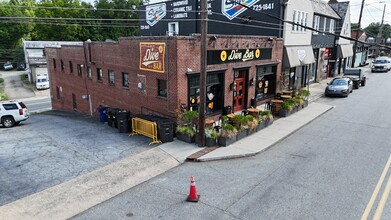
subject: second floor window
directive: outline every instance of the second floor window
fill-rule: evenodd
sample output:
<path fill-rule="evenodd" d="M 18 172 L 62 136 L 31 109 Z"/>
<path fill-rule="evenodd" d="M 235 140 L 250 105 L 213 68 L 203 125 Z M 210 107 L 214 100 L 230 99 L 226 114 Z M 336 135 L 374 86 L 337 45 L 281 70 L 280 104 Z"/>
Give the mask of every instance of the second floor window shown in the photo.
<path fill-rule="evenodd" d="M 166 80 L 162 80 L 158 79 L 158 96 L 163 97 L 167 97 L 167 82 Z"/>
<path fill-rule="evenodd" d="M 92 76 L 91 69 L 88 65 L 87 70 L 87 77 L 88 79 L 92 79 Z"/>
<path fill-rule="evenodd" d="M 315 30 L 319 30 L 320 22 L 320 17 L 316 15 L 314 17 L 314 22 L 313 27 Z M 314 34 L 318 34 L 318 32 L 313 32 Z"/>
<path fill-rule="evenodd" d="M 78 76 L 82 76 L 82 65 L 80 64 L 77 65 L 78 72 Z"/>
<path fill-rule="evenodd" d="M 330 19 L 330 27 L 329 32 L 331 33 L 335 33 L 334 27 L 335 25 L 335 21 L 332 19 Z"/>
<path fill-rule="evenodd" d="M 56 68 L 56 61 L 53 57 L 53 64 L 55 70 Z"/>
<path fill-rule="evenodd" d="M 128 88 L 129 88 L 128 73 L 124 73 L 123 71 L 122 76 L 122 86 Z"/>
<path fill-rule="evenodd" d="M 97 68 L 97 79 L 98 81 L 102 81 L 103 73 L 101 68 Z"/>
<path fill-rule="evenodd" d="M 115 81 L 113 80 L 115 80 L 114 75 L 114 71 L 112 70 L 108 70 L 108 81 L 110 85 L 114 85 Z"/>
<path fill-rule="evenodd" d="M 62 59 L 61 60 L 61 70 L 64 70 L 64 63 Z"/>
<path fill-rule="evenodd" d="M 73 73 L 73 65 L 72 61 L 69 61 L 70 73 Z"/>
<path fill-rule="evenodd" d="M 292 31 L 299 32 L 305 32 L 306 30 L 305 26 L 307 25 L 308 13 L 306 12 L 294 10 L 293 12 L 293 16 L 292 20 L 295 24 L 299 24 L 297 25 L 293 25 L 292 27 Z"/>

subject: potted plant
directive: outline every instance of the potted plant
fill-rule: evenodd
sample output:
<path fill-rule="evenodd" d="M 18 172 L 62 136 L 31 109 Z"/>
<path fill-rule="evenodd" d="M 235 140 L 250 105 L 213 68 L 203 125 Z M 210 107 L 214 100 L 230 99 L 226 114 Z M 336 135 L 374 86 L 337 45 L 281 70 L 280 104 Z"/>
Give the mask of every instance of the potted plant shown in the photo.
<path fill-rule="evenodd" d="M 281 104 L 281 108 L 279 112 L 279 116 L 281 117 L 285 117 L 289 116 L 292 110 L 292 106 L 290 102 L 286 101 L 287 102 L 282 102 Z"/>
<path fill-rule="evenodd" d="M 195 141 L 195 124 L 198 117 L 198 112 L 189 110 L 179 114 L 178 126 L 176 130 L 176 135 L 178 139 L 186 142 L 191 143 Z"/>
<path fill-rule="evenodd" d="M 308 105 L 308 100 L 310 95 L 310 91 L 306 89 L 304 89 L 303 88 L 299 90 L 299 93 L 302 98 L 303 96 L 304 102 L 304 107 L 307 107 Z"/>
<path fill-rule="evenodd" d="M 178 140 L 181 140 L 188 143 L 191 143 L 195 141 L 195 130 L 194 132 L 193 128 L 186 126 L 178 126 L 176 130 L 176 136 Z"/>
<path fill-rule="evenodd" d="M 246 116 L 242 115 L 235 115 L 232 119 L 233 125 L 236 129 L 238 132 L 237 136 L 237 140 L 239 140 L 247 136 L 248 124 L 248 122 Z"/>
<path fill-rule="evenodd" d="M 266 127 L 271 124 L 272 124 L 274 119 L 272 114 L 270 110 L 265 110 L 261 112 L 262 123 L 265 123 L 265 127 Z"/>
<path fill-rule="evenodd" d="M 291 98 L 287 100 L 287 102 L 291 107 L 291 113 L 297 112 L 298 110 L 298 104 L 294 98 Z"/>
<path fill-rule="evenodd" d="M 217 142 L 217 140 L 218 134 L 216 130 L 211 128 L 205 128 L 205 145 L 210 147 L 211 146 L 215 146 Z"/>
<path fill-rule="evenodd" d="M 258 122 L 257 118 L 255 118 L 251 115 L 246 115 L 248 128 L 247 132 L 248 131 L 247 135 L 250 135 L 256 132 L 258 126 Z"/>
<path fill-rule="evenodd" d="M 236 139 L 237 134 L 237 130 L 236 129 L 233 125 L 229 123 L 229 120 L 227 116 L 222 116 L 222 124 L 221 131 L 218 138 L 218 144 L 221 146 L 227 146 L 235 142 L 237 138 Z"/>

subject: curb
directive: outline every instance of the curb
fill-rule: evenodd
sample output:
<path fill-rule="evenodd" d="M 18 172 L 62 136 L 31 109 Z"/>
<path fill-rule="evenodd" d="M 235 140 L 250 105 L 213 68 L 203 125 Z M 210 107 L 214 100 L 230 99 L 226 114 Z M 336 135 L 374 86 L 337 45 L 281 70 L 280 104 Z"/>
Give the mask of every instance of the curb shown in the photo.
<path fill-rule="evenodd" d="M 198 162 L 203 162 L 220 160 L 229 159 L 233 159 L 247 157 L 254 156 L 259 154 L 269 149 L 277 144 L 290 136 L 305 126 L 312 122 L 316 119 L 320 117 L 334 108 L 334 106 L 330 106 L 327 110 L 320 114 L 304 124 L 294 130 L 285 136 L 276 141 L 263 149 L 260 151 L 252 153 L 236 155 L 223 156 L 211 158 L 199 159 L 199 158 L 192 160 Z"/>

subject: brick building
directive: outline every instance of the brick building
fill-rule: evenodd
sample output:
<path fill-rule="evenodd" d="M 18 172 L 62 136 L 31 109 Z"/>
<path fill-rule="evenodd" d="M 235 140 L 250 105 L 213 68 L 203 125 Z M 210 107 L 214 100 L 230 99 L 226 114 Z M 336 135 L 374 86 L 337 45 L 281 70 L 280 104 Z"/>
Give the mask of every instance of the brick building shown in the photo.
<path fill-rule="evenodd" d="M 117 42 L 84 42 L 83 46 L 63 46 L 59 48 L 46 48 L 46 52 L 49 66 L 52 100 L 52 108 L 68 111 L 75 111 L 86 114 L 96 114 L 96 110 L 100 105 L 130 110 L 133 113 L 152 114 L 176 119 L 175 110 L 182 104 L 189 109 L 198 110 L 199 91 L 200 55 L 200 35 L 186 36 L 132 37 L 122 38 Z M 278 38 L 255 36 L 242 36 L 210 35 L 207 48 L 207 96 L 206 111 L 207 117 L 217 118 L 221 115 L 226 106 L 232 106 L 236 112 L 254 105 L 260 105 L 271 99 L 280 88 L 281 63 L 283 50 L 283 40 Z"/>

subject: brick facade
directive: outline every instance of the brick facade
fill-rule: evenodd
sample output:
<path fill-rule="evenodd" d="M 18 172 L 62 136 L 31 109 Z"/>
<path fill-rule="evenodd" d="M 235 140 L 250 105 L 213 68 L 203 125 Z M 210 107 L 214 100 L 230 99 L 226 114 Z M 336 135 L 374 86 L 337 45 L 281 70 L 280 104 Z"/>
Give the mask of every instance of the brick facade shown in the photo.
<path fill-rule="evenodd" d="M 176 119 L 175 111 L 180 104 L 188 104 L 188 74 L 200 73 L 200 35 L 184 37 L 137 37 L 121 38 L 118 43 L 106 42 L 85 42 L 83 46 L 64 46 L 60 48 L 46 48 L 51 83 L 52 105 L 53 109 L 59 109 L 67 111 L 75 111 L 85 114 L 90 114 L 90 110 L 97 115 L 97 109 L 100 105 L 130 110 L 132 113 L 153 114 Z M 208 43 L 208 50 L 228 50 L 253 48 L 272 48 L 272 54 L 271 59 L 208 65 L 206 70 L 210 72 L 216 70 L 224 71 L 224 106 L 233 105 L 233 91 L 229 88 L 234 79 L 234 72 L 238 69 L 248 69 L 248 75 L 246 79 L 250 79 L 256 76 L 257 66 L 273 63 L 277 66 L 276 71 L 276 93 L 280 88 L 281 62 L 282 58 L 283 44 L 281 39 L 272 39 L 268 37 L 246 36 L 218 36 L 213 41 Z M 166 43 L 164 64 L 165 69 L 164 73 L 140 70 L 140 42 Z M 167 98 L 158 96 L 158 79 L 167 81 Z M 255 96 L 255 88 L 253 84 L 247 88 L 246 108 L 251 106 L 251 99 Z M 128 73 L 129 88 L 123 87 L 122 72 Z M 114 85 L 109 84 L 108 70 L 114 71 L 115 77 Z M 98 81 L 97 68 L 101 68 L 103 72 L 102 80 Z M 139 89 L 137 84 L 141 81 L 145 83 L 145 89 Z M 87 66 L 91 69 L 91 80 L 87 76 Z M 78 65 L 82 65 L 82 74 L 78 75 Z M 73 66 L 73 74 L 70 70 L 70 60 Z M 64 69 L 61 68 L 61 59 L 64 64 Z M 261 100 L 258 105 L 267 100 Z M 86 99 L 89 95 L 90 99 Z M 92 106 L 91 110 L 90 101 Z"/>

